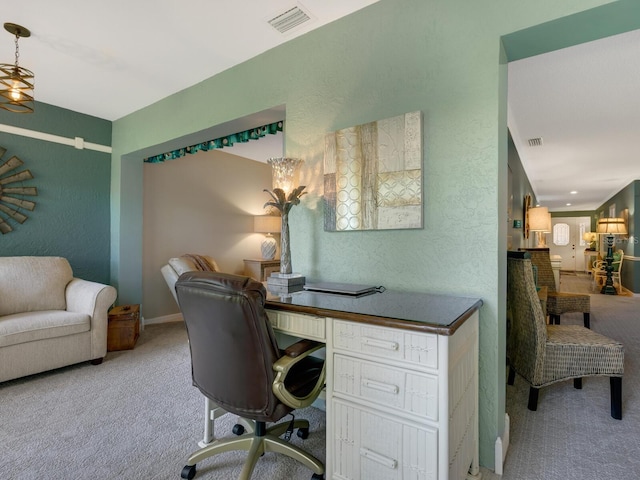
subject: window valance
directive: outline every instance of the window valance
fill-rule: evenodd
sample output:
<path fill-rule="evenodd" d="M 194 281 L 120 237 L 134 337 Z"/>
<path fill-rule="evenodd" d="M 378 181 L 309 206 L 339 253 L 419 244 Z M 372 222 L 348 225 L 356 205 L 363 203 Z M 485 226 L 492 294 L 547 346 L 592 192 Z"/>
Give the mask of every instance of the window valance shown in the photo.
<path fill-rule="evenodd" d="M 165 161 L 179 158 L 188 154 L 193 154 L 199 151 L 205 151 L 227 147 L 231 147 L 236 143 L 245 143 L 251 140 L 256 140 L 270 134 L 274 134 L 283 131 L 284 121 L 276 122 L 229 135 L 171 151 L 161 154 L 149 157 L 144 159 L 144 163 L 161 163 Z"/>

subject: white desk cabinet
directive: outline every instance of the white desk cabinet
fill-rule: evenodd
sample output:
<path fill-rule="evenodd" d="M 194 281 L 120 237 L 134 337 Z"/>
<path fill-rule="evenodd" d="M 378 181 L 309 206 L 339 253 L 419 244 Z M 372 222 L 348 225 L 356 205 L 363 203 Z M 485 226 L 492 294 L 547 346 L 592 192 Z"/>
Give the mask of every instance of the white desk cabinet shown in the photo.
<path fill-rule="evenodd" d="M 327 477 L 336 480 L 446 480 L 458 480 L 480 477 L 468 472 L 478 472 L 478 315 L 476 311 L 453 335 L 440 335 L 339 320 L 328 321 L 328 366 L 330 373 L 327 378 Z"/>
<path fill-rule="evenodd" d="M 479 479 L 478 448 L 478 325 L 481 300 L 472 298 L 387 291 L 366 296 L 350 298 L 302 291 L 285 297 L 268 296 L 266 306 L 269 319 L 275 331 L 326 343 L 326 480 L 462 480 Z M 201 446 L 214 440 L 214 419 L 225 412 L 207 399 L 205 405 L 205 434 Z"/>

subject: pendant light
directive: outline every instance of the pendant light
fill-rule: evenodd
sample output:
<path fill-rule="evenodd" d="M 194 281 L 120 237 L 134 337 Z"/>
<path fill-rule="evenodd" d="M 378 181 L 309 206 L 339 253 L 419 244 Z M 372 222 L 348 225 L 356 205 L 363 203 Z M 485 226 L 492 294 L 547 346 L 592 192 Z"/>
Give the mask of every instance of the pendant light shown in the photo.
<path fill-rule="evenodd" d="M 19 66 L 19 49 L 18 42 L 20 37 L 29 37 L 32 33 L 27 29 L 19 25 L 11 23 L 4 23 L 4 29 L 15 36 L 15 64 L 9 64 L 4 63 L 0 64 L 0 108 L 17 113 L 32 113 L 34 110 L 34 98 L 33 94 L 34 86 L 34 75 L 31 71 Z"/>

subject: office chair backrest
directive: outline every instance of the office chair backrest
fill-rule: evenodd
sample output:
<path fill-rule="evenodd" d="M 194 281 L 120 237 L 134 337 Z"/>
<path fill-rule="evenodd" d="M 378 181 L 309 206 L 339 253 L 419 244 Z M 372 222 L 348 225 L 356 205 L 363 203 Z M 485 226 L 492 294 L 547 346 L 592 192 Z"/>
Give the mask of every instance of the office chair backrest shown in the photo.
<path fill-rule="evenodd" d="M 278 401 L 272 391 L 274 376 L 272 365 L 281 355 L 264 308 L 266 292 L 262 284 L 249 278 L 217 272 L 186 272 L 180 276 L 176 284 L 176 292 L 187 329 L 191 353 L 193 383 L 201 392 L 227 411 L 259 421 L 274 421 L 292 410 Z"/>

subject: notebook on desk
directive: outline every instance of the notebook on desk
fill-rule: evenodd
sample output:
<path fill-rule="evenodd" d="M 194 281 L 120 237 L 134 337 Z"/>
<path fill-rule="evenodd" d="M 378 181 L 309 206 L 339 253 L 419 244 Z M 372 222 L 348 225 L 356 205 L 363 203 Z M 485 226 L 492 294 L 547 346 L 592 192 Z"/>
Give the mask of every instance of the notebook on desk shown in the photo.
<path fill-rule="evenodd" d="M 321 282 L 317 283 L 305 284 L 303 288 L 308 291 L 337 294 L 353 296 L 358 296 L 376 292 L 376 286 L 341 283 Z"/>

